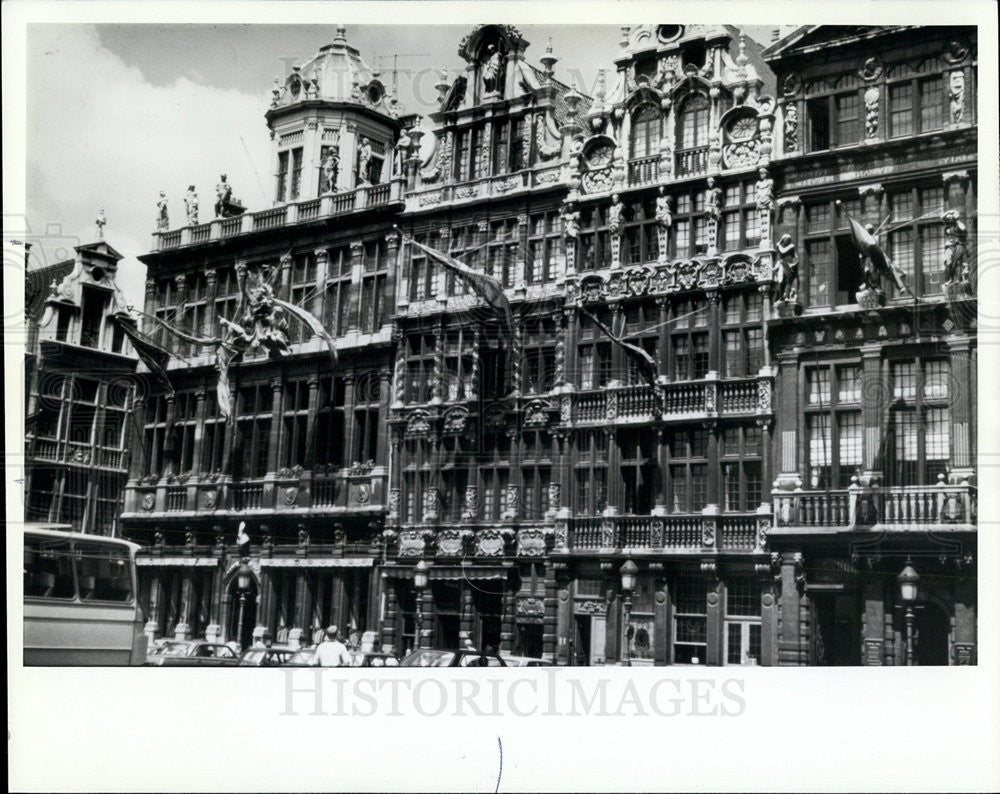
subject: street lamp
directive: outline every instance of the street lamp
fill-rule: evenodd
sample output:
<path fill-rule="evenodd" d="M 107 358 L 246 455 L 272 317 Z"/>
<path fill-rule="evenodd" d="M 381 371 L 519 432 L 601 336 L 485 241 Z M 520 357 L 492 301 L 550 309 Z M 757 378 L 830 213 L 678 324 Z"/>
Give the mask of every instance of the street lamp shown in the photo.
<path fill-rule="evenodd" d="M 416 608 L 415 643 L 414 649 L 418 650 L 421 646 L 422 620 L 422 603 L 423 593 L 428 584 L 428 564 L 422 559 L 415 565 L 413 577 L 416 594 L 415 602 Z"/>
<path fill-rule="evenodd" d="M 245 557 L 241 562 L 238 572 L 237 581 L 237 585 L 240 592 L 240 598 L 236 640 L 242 651 L 243 649 L 243 633 L 245 605 L 250 586 L 252 571 Z"/>
<path fill-rule="evenodd" d="M 919 575 L 907 559 L 906 565 L 897 578 L 900 588 L 901 598 L 905 606 L 906 644 L 906 666 L 914 666 L 914 624 L 915 620 L 914 605 L 918 598 L 919 592 Z"/>
<path fill-rule="evenodd" d="M 638 566 L 629 558 L 620 568 L 621 584 L 623 595 L 624 619 L 623 632 L 624 636 L 623 651 L 623 666 L 631 666 L 630 643 L 631 631 L 630 618 L 632 594 L 635 588 L 638 570 Z"/>

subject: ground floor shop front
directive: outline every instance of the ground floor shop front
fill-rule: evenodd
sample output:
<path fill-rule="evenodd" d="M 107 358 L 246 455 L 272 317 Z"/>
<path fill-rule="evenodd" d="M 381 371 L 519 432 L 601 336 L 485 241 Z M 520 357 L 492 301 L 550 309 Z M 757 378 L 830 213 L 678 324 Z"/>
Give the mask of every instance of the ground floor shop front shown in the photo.
<path fill-rule="evenodd" d="M 458 648 L 470 642 L 481 649 L 490 646 L 506 654 L 544 658 L 558 665 L 832 665 L 971 664 L 976 659 L 976 578 L 973 558 L 896 552 L 867 557 L 799 543 L 786 550 L 735 556 L 660 555 L 647 557 L 550 555 L 526 561 L 518 559 L 422 561 L 422 576 L 416 576 L 418 560 L 275 550 L 267 557 L 253 549 L 242 559 L 236 549 L 191 550 L 190 554 L 139 553 L 140 591 L 150 639 L 169 637 L 235 641 L 244 646 L 258 639 L 296 646 L 314 644 L 325 627 L 335 623 L 345 637 L 368 635 L 374 643 L 401 656 L 418 647 Z M 918 596 L 907 601 L 900 590 L 899 575 L 908 564 L 919 576 Z"/>

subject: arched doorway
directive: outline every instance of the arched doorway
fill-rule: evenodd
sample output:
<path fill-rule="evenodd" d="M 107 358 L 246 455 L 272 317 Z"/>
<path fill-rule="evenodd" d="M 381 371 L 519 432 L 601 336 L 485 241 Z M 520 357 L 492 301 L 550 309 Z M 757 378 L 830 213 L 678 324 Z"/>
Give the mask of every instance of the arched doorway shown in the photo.
<path fill-rule="evenodd" d="M 230 606 L 228 624 L 226 628 L 226 637 L 230 640 L 236 640 L 243 649 L 250 647 L 253 641 L 253 630 L 257 621 L 258 586 L 255 577 L 250 576 L 250 587 L 244 592 L 239 587 L 238 576 L 233 576 L 227 588 Z"/>
<path fill-rule="evenodd" d="M 950 619 L 945 610 L 935 602 L 927 601 L 921 606 L 917 608 L 915 617 L 916 643 L 915 653 L 917 664 L 924 666 L 938 665 L 944 666 L 949 664 L 949 647 Z"/>

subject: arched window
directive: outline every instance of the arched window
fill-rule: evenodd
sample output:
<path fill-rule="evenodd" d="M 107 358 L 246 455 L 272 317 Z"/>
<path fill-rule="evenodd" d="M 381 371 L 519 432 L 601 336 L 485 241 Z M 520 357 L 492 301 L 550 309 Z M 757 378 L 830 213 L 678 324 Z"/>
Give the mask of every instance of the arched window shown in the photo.
<path fill-rule="evenodd" d="M 634 113 L 632 119 L 631 158 L 641 158 L 657 154 L 659 145 L 661 124 L 660 119 L 660 110 L 652 104 L 642 104 Z"/>
<path fill-rule="evenodd" d="M 709 101 L 703 94 L 694 94 L 686 99 L 679 111 L 678 138 L 678 149 L 688 149 L 708 145 L 709 113 Z"/>

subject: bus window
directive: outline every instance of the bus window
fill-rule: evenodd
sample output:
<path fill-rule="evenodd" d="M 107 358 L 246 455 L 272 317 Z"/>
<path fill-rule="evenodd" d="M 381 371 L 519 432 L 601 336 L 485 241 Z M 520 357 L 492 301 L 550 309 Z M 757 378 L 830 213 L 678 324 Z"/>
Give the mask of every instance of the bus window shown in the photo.
<path fill-rule="evenodd" d="M 32 597 L 72 599 L 75 593 L 69 543 L 63 539 L 25 538 L 24 555 L 24 595 Z"/>
<path fill-rule="evenodd" d="M 128 602 L 132 600 L 132 585 L 128 551 L 123 548 L 99 544 L 75 541 L 79 593 L 82 600 Z"/>

